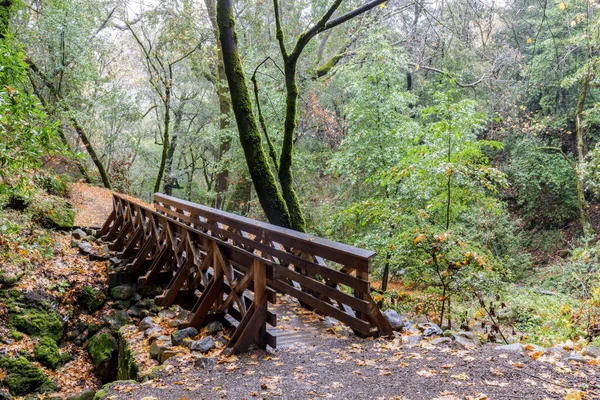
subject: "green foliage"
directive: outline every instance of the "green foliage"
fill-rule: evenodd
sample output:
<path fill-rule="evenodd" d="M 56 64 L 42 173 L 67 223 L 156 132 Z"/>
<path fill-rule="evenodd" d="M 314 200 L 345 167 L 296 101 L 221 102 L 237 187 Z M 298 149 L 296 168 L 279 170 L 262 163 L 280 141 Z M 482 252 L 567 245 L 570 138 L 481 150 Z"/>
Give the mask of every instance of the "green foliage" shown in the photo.
<path fill-rule="evenodd" d="M 16 45 L 12 39 L 0 40 L 0 96 L 0 194 L 5 193 L 11 194 L 31 191 L 33 187 L 29 174 L 31 170 L 40 166 L 40 156 L 57 150 L 56 127 L 49 119 L 37 98 L 23 87 L 28 81 L 25 55 L 20 47 Z"/>
<path fill-rule="evenodd" d="M 512 144 L 510 150 L 511 161 L 508 170 L 515 201 L 524 216 L 530 223 L 547 229 L 552 227 L 561 228 L 577 216 L 576 178 L 574 172 L 567 161 L 556 151 L 540 149 L 540 145 L 535 141 L 526 139 Z"/>
<path fill-rule="evenodd" d="M 75 211 L 69 202 L 62 198 L 54 196 L 37 197 L 29 209 L 31 209 L 34 221 L 45 227 L 51 228 L 66 229 L 73 227 L 75 216 Z"/>

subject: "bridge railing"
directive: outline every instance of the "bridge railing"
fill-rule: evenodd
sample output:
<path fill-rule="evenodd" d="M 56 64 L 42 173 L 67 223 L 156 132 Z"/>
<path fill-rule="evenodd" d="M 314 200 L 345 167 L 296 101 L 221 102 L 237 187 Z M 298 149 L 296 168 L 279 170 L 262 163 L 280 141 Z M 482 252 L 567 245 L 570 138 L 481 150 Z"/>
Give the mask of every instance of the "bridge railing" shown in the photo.
<path fill-rule="evenodd" d="M 185 325 L 199 327 L 208 319 L 218 315 L 228 315 L 236 326 L 229 345 L 232 352 L 244 351 L 254 341 L 260 346 L 276 346 L 275 337 L 267 331 L 266 324 L 276 326 L 276 315 L 268 310 L 267 303 L 276 301 L 276 290 L 296 298 L 306 307 L 345 323 L 361 336 L 391 335 L 391 328 L 371 298 L 369 280 L 370 265 L 375 253 L 254 220 L 161 194 L 156 194 L 154 208 L 139 204 L 115 193 L 113 200 L 113 211 L 100 232 L 120 258 L 130 261 L 109 275 L 109 281 L 117 283 L 137 278 L 140 285 L 166 284 L 165 291 L 156 299 L 157 305 L 168 306 L 175 303 L 190 304 L 191 316 Z"/>

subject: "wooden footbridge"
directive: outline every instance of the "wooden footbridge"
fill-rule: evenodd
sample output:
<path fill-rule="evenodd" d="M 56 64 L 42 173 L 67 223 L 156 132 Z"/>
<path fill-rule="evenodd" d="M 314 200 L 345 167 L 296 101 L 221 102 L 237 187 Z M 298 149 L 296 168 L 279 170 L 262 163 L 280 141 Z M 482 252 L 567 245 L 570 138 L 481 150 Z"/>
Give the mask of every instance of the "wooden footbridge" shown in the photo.
<path fill-rule="evenodd" d="M 139 204 L 114 193 L 112 212 L 100 231 L 102 238 L 126 263 L 109 274 L 109 282 L 116 284 L 123 282 L 136 282 L 142 286 L 161 284 L 166 285 L 163 293 L 156 298 L 156 304 L 166 307 L 178 303 L 192 311 L 185 325 L 198 328 L 211 319 L 219 318 L 232 324 L 235 329 L 228 346 L 230 353 L 245 352 L 254 341 L 261 348 L 276 347 L 276 338 L 266 326 L 277 326 L 277 315 L 268 309 L 268 303 L 275 304 L 277 291 L 298 299 L 304 307 L 323 315 L 329 316 L 345 324 L 362 337 L 392 335 L 392 330 L 371 297 L 369 280 L 370 266 L 375 253 L 236 215 L 162 194 L 154 194 L 154 208 Z"/>

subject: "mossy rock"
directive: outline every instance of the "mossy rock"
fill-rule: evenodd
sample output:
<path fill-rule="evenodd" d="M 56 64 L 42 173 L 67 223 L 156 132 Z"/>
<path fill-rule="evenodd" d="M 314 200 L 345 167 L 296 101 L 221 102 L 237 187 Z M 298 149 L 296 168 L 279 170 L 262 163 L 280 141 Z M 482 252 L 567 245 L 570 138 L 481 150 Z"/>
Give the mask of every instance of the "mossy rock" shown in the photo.
<path fill-rule="evenodd" d="M 118 364 L 117 379 L 122 380 L 138 380 L 139 376 L 139 370 L 138 366 L 135 362 L 135 353 L 129 346 L 124 334 L 124 329 L 127 327 L 122 327 L 118 333 L 119 340 L 118 349 Z"/>
<path fill-rule="evenodd" d="M 46 196 L 42 198 L 35 199 L 29 208 L 32 212 L 33 218 L 36 222 L 43 226 L 48 228 L 67 229 L 73 228 L 75 216 L 75 211 L 70 203 L 64 199 L 56 196 Z"/>
<path fill-rule="evenodd" d="M 78 395 L 66 398 L 68 399 L 66 400 L 93 400 L 95 396 L 96 392 L 93 390 L 88 390 Z"/>
<path fill-rule="evenodd" d="M 12 395 L 18 396 L 22 396 L 35 391 L 42 393 L 48 393 L 56 391 L 57 385 L 53 382 L 38 368 L 23 357 L 14 358 L 4 357 L 0 359 L 0 367 L 7 373 L 3 383 L 9 390 Z"/>
<path fill-rule="evenodd" d="M 90 286 L 85 286 L 79 293 L 78 298 L 78 302 L 81 307 L 86 310 L 90 312 L 94 312 L 100 309 L 103 305 L 105 301 L 105 296 L 102 292 L 97 290 Z"/>
<path fill-rule="evenodd" d="M 24 272 L 20 271 L 18 273 L 10 274 L 3 271 L 0 271 L 0 284 L 9 287 L 11 287 L 15 285 L 20 281 L 24 274 Z"/>
<path fill-rule="evenodd" d="M 92 359 L 98 377 L 104 382 L 108 382 L 112 380 L 116 377 L 117 369 L 117 357 L 118 351 L 117 340 L 112 336 L 110 332 L 103 330 L 92 337 L 87 344 L 87 349 Z"/>
<path fill-rule="evenodd" d="M 60 341 L 63 335 L 63 325 L 58 315 L 52 310 L 44 310 L 36 308 L 25 308 L 18 311 L 12 311 L 9 315 L 9 326 L 14 329 L 32 336 L 41 337 L 50 337 L 56 342 Z"/>
<path fill-rule="evenodd" d="M 37 361 L 38 361 L 43 365 L 54 370 L 60 365 L 61 361 L 61 356 L 57 345 L 55 341 L 48 337 L 42 337 L 34 347 L 34 353 Z"/>
<path fill-rule="evenodd" d="M 9 333 L 9 337 L 13 340 L 17 342 L 21 341 L 23 338 L 23 334 L 20 332 L 16 330 L 11 330 Z"/>

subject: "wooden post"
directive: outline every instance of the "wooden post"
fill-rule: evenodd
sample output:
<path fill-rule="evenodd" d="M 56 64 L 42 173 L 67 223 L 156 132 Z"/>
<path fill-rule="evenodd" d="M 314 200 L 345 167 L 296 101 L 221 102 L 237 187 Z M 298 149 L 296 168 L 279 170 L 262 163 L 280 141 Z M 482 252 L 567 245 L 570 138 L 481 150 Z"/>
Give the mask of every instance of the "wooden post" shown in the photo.
<path fill-rule="evenodd" d="M 262 263 L 258 260 L 254 260 L 253 264 L 254 280 L 254 298 L 255 312 L 259 312 L 258 307 L 264 307 L 266 315 L 267 302 L 262 302 L 266 294 L 266 265 Z M 263 322 L 254 339 L 258 347 L 265 348 L 264 338 L 264 334 L 266 331 L 266 324 Z"/>

